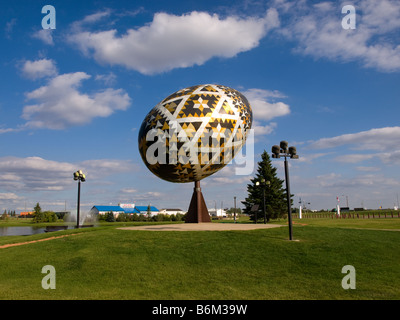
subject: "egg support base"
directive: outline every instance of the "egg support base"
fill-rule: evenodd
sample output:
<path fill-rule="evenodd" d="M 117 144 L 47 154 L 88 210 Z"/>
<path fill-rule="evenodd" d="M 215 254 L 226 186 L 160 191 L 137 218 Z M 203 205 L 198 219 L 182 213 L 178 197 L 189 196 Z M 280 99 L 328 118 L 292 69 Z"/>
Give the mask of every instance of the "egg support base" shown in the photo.
<path fill-rule="evenodd" d="M 192 223 L 211 222 L 210 216 L 203 196 L 201 190 L 200 185 L 200 181 L 195 181 L 194 183 L 195 185 L 188 212 L 186 216 L 185 223 Z"/>

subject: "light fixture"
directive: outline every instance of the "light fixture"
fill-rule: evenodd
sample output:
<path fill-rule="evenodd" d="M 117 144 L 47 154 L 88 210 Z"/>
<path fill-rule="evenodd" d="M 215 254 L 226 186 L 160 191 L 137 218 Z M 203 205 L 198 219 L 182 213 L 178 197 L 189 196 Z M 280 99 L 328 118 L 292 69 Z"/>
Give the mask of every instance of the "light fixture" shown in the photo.
<path fill-rule="evenodd" d="M 287 201 L 288 213 L 289 235 L 289 239 L 292 240 L 292 221 L 291 210 L 290 191 L 289 172 L 287 158 L 289 157 L 292 159 L 299 159 L 299 156 L 297 155 L 297 151 L 296 147 L 292 146 L 288 148 L 288 141 L 281 141 L 279 146 L 277 145 L 272 146 L 272 158 L 277 158 L 284 157 L 285 175 L 286 187 Z"/>
<path fill-rule="evenodd" d="M 85 174 L 83 174 L 82 170 L 77 170 L 79 171 L 74 172 L 73 176 L 75 181 L 78 181 L 78 191 L 77 210 L 77 223 L 76 228 L 79 228 L 79 224 L 80 206 L 80 185 L 81 181 L 84 182 L 86 181 L 86 177 Z"/>

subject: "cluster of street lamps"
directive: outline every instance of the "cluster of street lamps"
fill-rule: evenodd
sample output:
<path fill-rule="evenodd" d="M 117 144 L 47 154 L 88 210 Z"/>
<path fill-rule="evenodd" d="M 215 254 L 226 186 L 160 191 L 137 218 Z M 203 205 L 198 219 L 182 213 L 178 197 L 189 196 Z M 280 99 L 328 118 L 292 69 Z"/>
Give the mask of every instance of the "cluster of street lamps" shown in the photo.
<path fill-rule="evenodd" d="M 86 181 L 86 177 L 85 174 L 83 174 L 82 170 L 77 170 L 79 171 L 74 172 L 73 176 L 75 181 L 77 180 L 78 182 L 78 191 L 77 210 L 77 223 L 76 228 L 79 228 L 79 224 L 80 206 L 80 186 L 81 182 L 85 182 Z"/>
<path fill-rule="evenodd" d="M 287 203 L 288 213 L 289 235 L 289 239 L 291 240 L 293 239 L 292 234 L 292 227 L 291 204 L 291 200 L 289 176 L 289 171 L 287 159 L 288 157 L 292 159 L 298 159 L 297 151 L 294 146 L 288 147 L 288 141 L 281 141 L 279 146 L 275 144 L 272 148 L 272 158 L 277 158 L 284 157 L 285 176 L 286 186 Z"/>

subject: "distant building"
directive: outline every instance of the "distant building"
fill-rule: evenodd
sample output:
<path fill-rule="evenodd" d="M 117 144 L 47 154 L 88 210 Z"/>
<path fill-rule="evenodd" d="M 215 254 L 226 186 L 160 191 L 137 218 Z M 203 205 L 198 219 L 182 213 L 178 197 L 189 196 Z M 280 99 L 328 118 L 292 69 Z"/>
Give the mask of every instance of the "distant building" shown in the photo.
<path fill-rule="evenodd" d="M 164 208 L 160 210 L 159 213 L 160 214 L 176 215 L 177 214 L 185 214 L 185 212 L 180 209 L 172 209 L 168 208 Z"/>
<path fill-rule="evenodd" d="M 135 210 L 136 209 L 138 210 L 140 214 L 148 214 L 148 206 L 135 206 Z M 158 214 L 159 212 L 159 211 L 156 207 L 152 206 L 150 206 L 150 215 L 153 216 Z"/>
<path fill-rule="evenodd" d="M 135 204 L 119 204 L 118 206 L 114 206 L 98 205 L 93 206 L 91 210 L 94 214 L 98 214 L 102 215 L 107 213 L 109 212 L 113 212 L 114 216 L 118 218 L 118 215 L 122 213 L 129 214 L 148 214 L 148 206 L 135 206 Z M 159 213 L 159 211 L 156 207 L 152 206 L 150 206 L 150 214 L 151 216 L 155 215 Z"/>
<path fill-rule="evenodd" d="M 135 204 L 133 203 L 134 204 L 128 203 L 130 204 L 124 203 L 119 203 L 119 207 L 121 207 L 123 209 L 124 213 L 131 214 L 135 214 L 133 213 L 139 214 L 140 212 L 139 210 L 135 208 Z"/>
<path fill-rule="evenodd" d="M 113 212 L 114 216 L 117 217 L 121 213 L 125 213 L 124 209 L 119 206 L 112 206 L 100 205 L 96 205 L 92 207 L 91 212 L 95 214 L 103 215 L 109 212 Z"/>
<path fill-rule="evenodd" d="M 208 211 L 211 216 L 216 217 L 226 217 L 227 215 L 226 210 L 222 209 L 209 209 Z"/>
<path fill-rule="evenodd" d="M 34 211 L 29 211 L 27 212 L 21 212 L 19 216 L 22 218 L 30 218 L 34 216 Z"/>

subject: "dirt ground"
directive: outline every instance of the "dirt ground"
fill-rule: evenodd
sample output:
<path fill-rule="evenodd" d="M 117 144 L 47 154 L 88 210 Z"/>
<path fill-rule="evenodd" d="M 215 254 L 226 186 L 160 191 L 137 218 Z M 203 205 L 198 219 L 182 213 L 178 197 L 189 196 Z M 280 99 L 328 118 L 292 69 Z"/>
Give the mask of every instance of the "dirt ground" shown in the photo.
<path fill-rule="evenodd" d="M 6 248 L 23 245 L 28 244 L 45 241 L 62 238 L 72 236 L 78 234 L 67 234 L 69 235 L 64 235 L 51 237 L 42 239 L 29 241 L 16 243 L 3 245 L 0 246 L 0 249 Z"/>
<path fill-rule="evenodd" d="M 281 227 L 284 225 L 270 224 L 253 224 L 231 223 L 184 223 L 182 224 L 175 224 L 155 225 L 137 226 L 117 228 L 124 230 L 134 230 L 157 231 L 219 231 L 242 230 L 248 230 L 263 229 Z"/>

